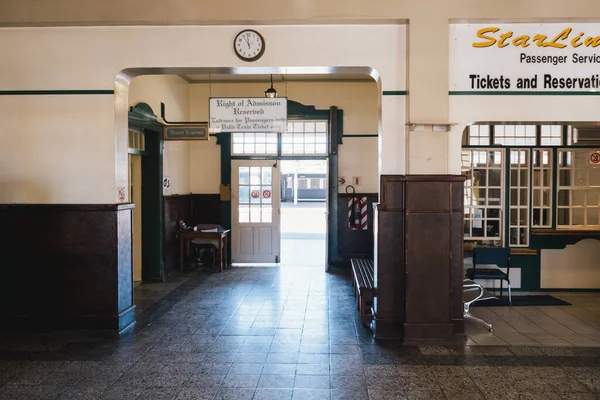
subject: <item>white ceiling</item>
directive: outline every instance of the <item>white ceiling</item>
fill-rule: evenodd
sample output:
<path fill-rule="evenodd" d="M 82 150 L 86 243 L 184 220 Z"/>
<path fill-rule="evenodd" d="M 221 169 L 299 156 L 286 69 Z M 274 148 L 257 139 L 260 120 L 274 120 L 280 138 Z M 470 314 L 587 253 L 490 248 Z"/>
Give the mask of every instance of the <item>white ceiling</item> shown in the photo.
<path fill-rule="evenodd" d="M 361 74 L 279 74 L 273 74 L 273 82 L 312 81 L 374 81 L 370 76 Z M 238 74 L 188 74 L 181 77 L 191 83 L 240 82 L 270 82 L 270 75 L 264 74 L 248 74 L 244 75 Z"/>

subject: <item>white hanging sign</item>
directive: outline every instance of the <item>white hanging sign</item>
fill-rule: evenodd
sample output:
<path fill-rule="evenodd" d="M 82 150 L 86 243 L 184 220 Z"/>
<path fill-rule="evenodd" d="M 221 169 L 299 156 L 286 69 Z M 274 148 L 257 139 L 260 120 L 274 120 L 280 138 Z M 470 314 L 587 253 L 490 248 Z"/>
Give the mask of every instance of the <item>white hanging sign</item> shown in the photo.
<path fill-rule="evenodd" d="M 267 98 L 263 97 L 255 98 L 209 98 L 209 125 L 210 131 L 214 133 L 225 132 L 284 132 L 287 128 L 287 98 Z"/>
<path fill-rule="evenodd" d="M 451 24 L 450 44 L 451 58 L 450 91 L 485 92 L 540 91 L 547 92 L 591 92 L 600 91 L 600 24 L 588 23 L 501 24 L 488 23 L 484 24 Z"/>

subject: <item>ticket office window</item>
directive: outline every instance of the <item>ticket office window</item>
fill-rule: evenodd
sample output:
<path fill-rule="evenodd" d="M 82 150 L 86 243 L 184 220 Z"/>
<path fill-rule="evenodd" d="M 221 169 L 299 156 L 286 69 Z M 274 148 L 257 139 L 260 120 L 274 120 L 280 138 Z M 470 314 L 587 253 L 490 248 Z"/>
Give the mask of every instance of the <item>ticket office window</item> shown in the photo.
<path fill-rule="evenodd" d="M 487 224 L 486 219 L 489 213 L 483 206 L 490 207 L 490 202 L 484 199 L 490 189 L 500 189 L 504 201 L 500 207 L 500 238 L 511 246 L 529 246 L 530 228 L 581 229 L 596 230 L 600 228 L 600 148 L 591 146 L 589 133 L 585 142 L 577 139 L 577 130 L 565 125 L 482 125 L 469 127 L 463 137 L 463 173 L 468 176 L 465 185 L 465 240 L 490 240 L 489 236 L 478 231 L 480 225 Z M 500 187 L 491 187 L 480 178 L 483 174 L 482 168 L 489 168 L 489 158 L 498 151 L 506 151 L 506 163 L 500 163 L 500 170 L 508 177 L 506 181 L 502 178 Z M 501 148 L 490 149 L 489 143 L 493 143 Z M 483 158 L 488 158 L 488 163 L 481 163 Z M 503 225 L 507 227 L 506 232 L 502 232 Z M 577 146 L 569 149 L 564 146 Z"/>
<path fill-rule="evenodd" d="M 595 163 L 596 158 L 600 159 L 600 149 L 585 149 L 569 150 L 561 149 L 558 153 L 558 176 L 557 205 L 557 228 L 600 229 L 600 162 Z"/>
<path fill-rule="evenodd" d="M 503 150 L 495 150 L 464 150 L 462 154 L 462 172 L 467 177 L 464 188 L 464 208 L 465 212 L 464 233 L 466 240 L 475 240 L 492 241 L 499 245 L 502 241 L 502 216 L 503 193 L 502 187 L 503 173 Z"/>

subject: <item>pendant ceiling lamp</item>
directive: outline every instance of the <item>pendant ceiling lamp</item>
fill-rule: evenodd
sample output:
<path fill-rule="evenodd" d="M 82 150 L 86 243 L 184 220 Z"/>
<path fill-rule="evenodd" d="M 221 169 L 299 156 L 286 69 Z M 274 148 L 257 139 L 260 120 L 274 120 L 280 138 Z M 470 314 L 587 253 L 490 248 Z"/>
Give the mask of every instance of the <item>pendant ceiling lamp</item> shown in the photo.
<path fill-rule="evenodd" d="M 272 75 L 271 73 L 270 80 L 270 84 L 271 84 L 270 88 L 265 91 L 265 97 L 269 98 L 273 98 L 277 97 L 277 91 L 274 89 L 273 84 L 273 80 Z"/>

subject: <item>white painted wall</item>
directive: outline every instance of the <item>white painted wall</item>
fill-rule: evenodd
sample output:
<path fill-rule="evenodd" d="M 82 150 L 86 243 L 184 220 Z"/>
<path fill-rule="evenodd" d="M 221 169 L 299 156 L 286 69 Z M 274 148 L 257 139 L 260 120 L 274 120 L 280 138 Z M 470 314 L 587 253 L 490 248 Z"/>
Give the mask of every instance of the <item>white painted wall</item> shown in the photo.
<path fill-rule="evenodd" d="M 165 104 L 166 116 L 167 121 L 190 121 L 190 106 L 189 83 L 176 75 L 145 75 L 134 78 L 129 89 L 129 105 L 134 106 L 142 101 L 149 104 L 156 115 L 160 118 L 161 102 Z M 165 141 L 163 153 L 163 175 L 171 178 L 171 194 L 190 194 L 190 143 L 185 141 Z"/>
<path fill-rule="evenodd" d="M 112 96 L 52 96 L 0 96 L 0 203 L 114 203 L 114 169 L 115 157 L 114 116 L 114 101 Z"/>
<path fill-rule="evenodd" d="M 567 245 L 565 249 L 553 250 L 541 250 L 541 280 L 540 284 L 542 289 L 560 288 L 600 288 L 600 240 L 590 239 L 585 239 L 573 245 Z"/>
<path fill-rule="evenodd" d="M 381 90 L 391 91 L 406 90 L 406 26 L 393 24 L 377 25 L 285 25 L 255 26 L 265 37 L 268 49 L 262 58 L 251 65 L 240 60 L 233 53 L 231 43 L 236 34 L 246 26 L 114 26 L 104 27 L 0 28 L 0 46 L 3 50 L 3 61 L 0 65 L 0 89 L 5 90 L 116 90 L 115 95 L 90 95 L 82 99 L 66 96 L 51 99 L 40 96 L 29 96 L 22 101 L 5 95 L 0 101 L 11 106 L 0 108 L 0 140 L 11 144 L 0 148 L 0 160 L 24 155 L 22 163 L 4 163 L 1 174 L 8 195 L 2 194 L 6 201 L 58 203 L 62 202 L 111 203 L 118 200 L 118 188 L 126 188 L 128 176 L 127 141 L 128 77 L 123 75 L 114 83 L 120 71 L 129 68 L 183 68 L 262 67 L 276 73 L 280 67 L 287 67 L 287 73 L 301 72 L 293 67 L 315 67 L 312 72 L 323 73 L 328 70 L 322 66 L 371 67 L 380 74 Z M 386 142 L 388 133 L 394 137 L 406 128 L 398 116 L 405 111 L 388 106 L 383 119 L 382 142 Z M 395 146 L 392 158 L 384 152 L 379 168 L 381 173 L 400 173 L 396 168 L 398 158 L 404 158 L 404 148 Z M 43 157 L 41 165 L 33 162 L 40 157 L 23 137 L 36 141 L 40 149 L 52 148 L 56 143 L 48 132 L 58 134 L 60 150 Z M 83 138 L 78 145 L 73 145 L 72 137 Z M 84 154 L 80 151 L 89 148 L 94 155 Z M 240 74 L 256 71 L 239 69 Z M 175 72 L 163 69 L 154 73 Z M 80 188 L 90 182 L 85 191 Z"/>

